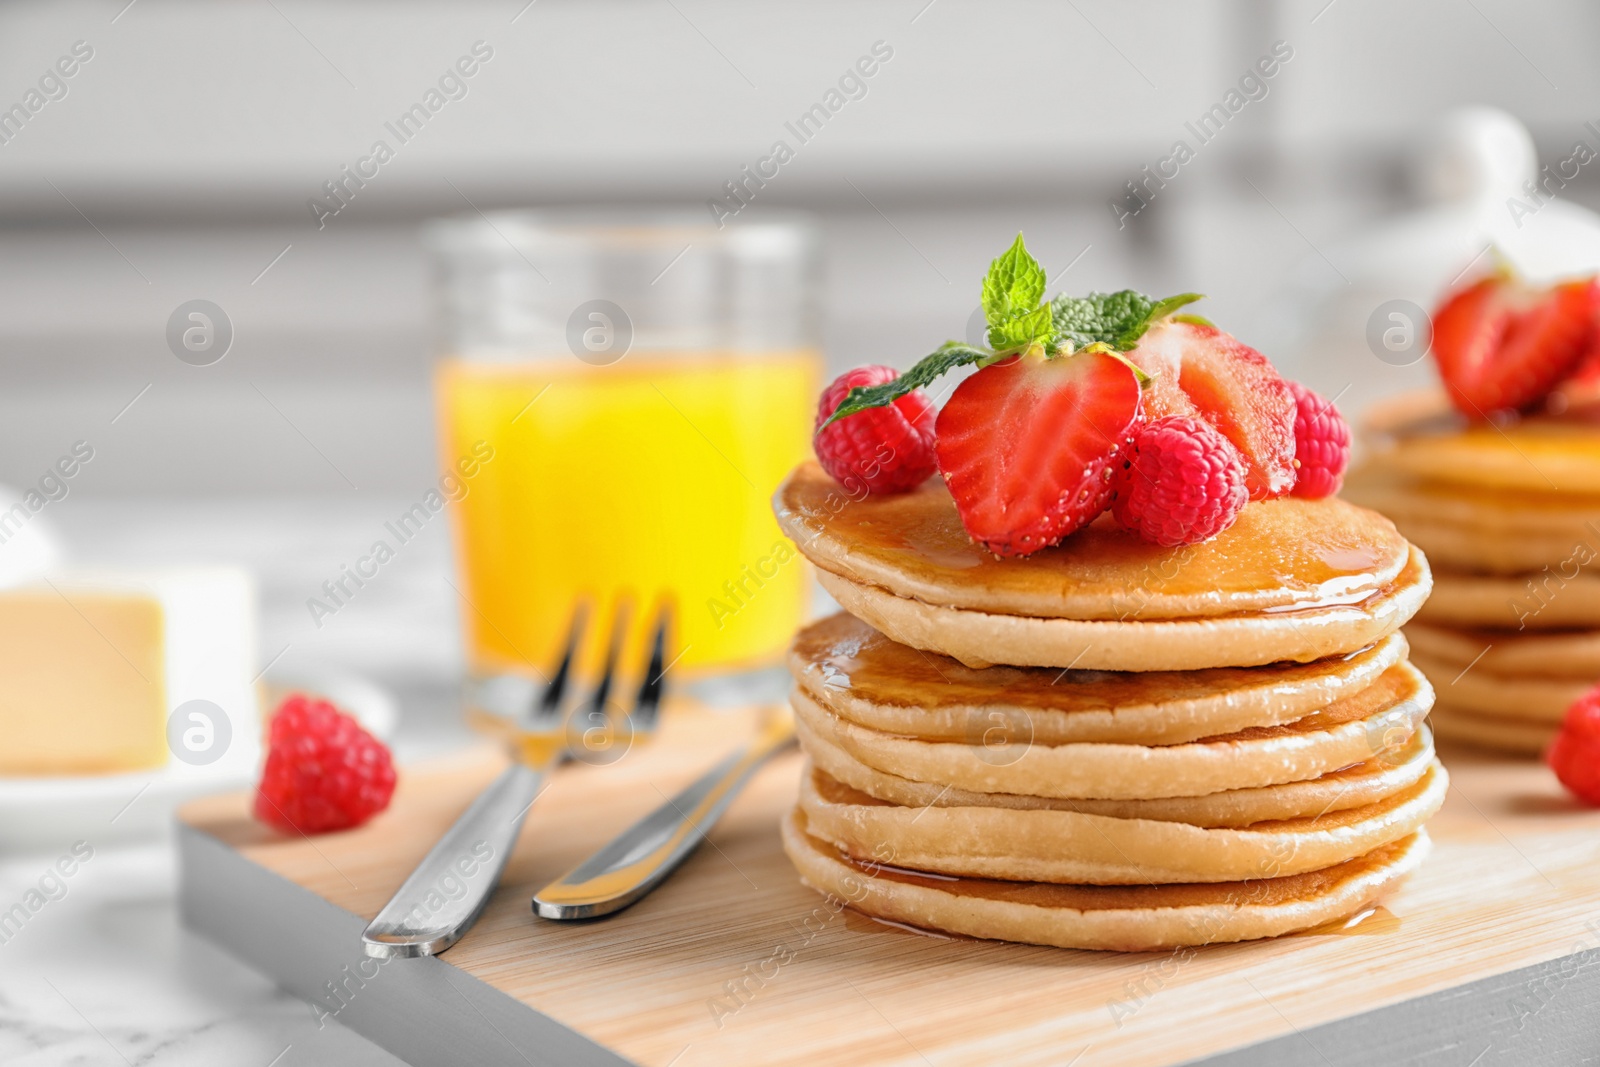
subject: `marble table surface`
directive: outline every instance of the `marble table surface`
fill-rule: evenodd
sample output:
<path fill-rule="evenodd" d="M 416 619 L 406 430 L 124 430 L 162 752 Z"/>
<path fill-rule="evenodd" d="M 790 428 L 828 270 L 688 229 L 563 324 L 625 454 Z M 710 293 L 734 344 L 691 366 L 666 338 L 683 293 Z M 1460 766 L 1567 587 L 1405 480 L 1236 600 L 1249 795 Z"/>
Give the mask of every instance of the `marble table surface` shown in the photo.
<path fill-rule="evenodd" d="M 311 1008 L 180 925 L 176 908 L 176 863 L 170 837 L 101 841 L 65 884 L 18 932 L 0 944 L 0 1063 L 22 1067 L 93 1064 L 163 1067 L 296 1067 L 313 1064 L 390 1067 L 401 1061 L 333 1021 L 320 1025 Z M 255 571 L 260 585 L 262 663 L 284 650 L 275 670 L 334 664 L 385 686 L 401 707 L 395 752 L 402 761 L 448 750 L 467 741 L 455 700 L 459 656 L 444 523 L 428 530 L 347 608 L 318 630 L 303 602 L 389 515 L 405 508 L 400 500 L 106 501 L 73 497 L 52 507 L 48 517 L 71 562 L 89 565 L 243 564 Z M 32 891 L 72 841 L 0 854 L 0 910 Z"/>
<path fill-rule="evenodd" d="M 175 904 L 176 878 L 173 852 L 165 842 L 101 846 L 68 883 L 68 894 L 47 904 L 19 933 L 0 947 L 0 1063 L 21 1067 L 94 1064 L 164 1067 L 289 1067 L 312 1064 L 389 1067 L 401 1061 L 335 1022 L 320 1025 L 310 1007 L 179 925 Z M 13 902 L 36 883 L 55 855 L 11 855 L 0 861 L 0 899 Z"/>

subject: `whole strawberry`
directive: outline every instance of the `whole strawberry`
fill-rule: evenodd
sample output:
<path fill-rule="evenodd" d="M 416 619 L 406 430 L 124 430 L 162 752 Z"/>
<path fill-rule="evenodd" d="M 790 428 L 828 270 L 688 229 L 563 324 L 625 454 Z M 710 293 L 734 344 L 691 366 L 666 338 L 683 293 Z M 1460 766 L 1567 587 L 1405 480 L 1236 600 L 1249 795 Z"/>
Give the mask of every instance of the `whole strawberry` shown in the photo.
<path fill-rule="evenodd" d="M 1561 728 L 1546 754 L 1546 761 L 1563 784 L 1580 799 L 1591 805 L 1600 806 L 1600 685 L 1585 694 L 1568 709 Z"/>
<path fill-rule="evenodd" d="M 927 480 L 935 471 L 934 440 L 935 412 L 924 391 L 915 389 L 885 405 L 856 412 L 824 426 L 853 388 L 879 386 L 896 380 L 900 374 L 888 366 L 870 365 L 845 372 L 825 389 L 819 401 L 813 445 L 819 461 L 826 471 L 848 489 L 862 484 L 870 495 L 906 492 Z"/>
<path fill-rule="evenodd" d="M 254 815 L 282 832 L 308 834 L 347 829 L 361 824 L 388 806 L 395 786 L 396 775 L 388 748 L 328 702 L 297 694 L 285 699 L 271 720 L 268 753 L 254 803 Z"/>
<path fill-rule="evenodd" d="M 1351 437 L 1350 428 L 1335 406 L 1310 389 L 1294 381 L 1287 381 L 1296 403 L 1295 429 L 1296 461 L 1299 475 L 1290 494 L 1298 497 L 1317 499 L 1331 496 L 1339 492 L 1349 460 Z"/>
<path fill-rule="evenodd" d="M 1235 447 L 1217 430 L 1199 419 L 1181 415 L 1158 418 L 1140 427 L 1132 447 L 1113 479 L 1113 514 L 1119 522 L 1149 542 L 1168 547 L 1194 544 L 1214 536 L 1231 526 L 1249 499 L 1246 465 Z"/>

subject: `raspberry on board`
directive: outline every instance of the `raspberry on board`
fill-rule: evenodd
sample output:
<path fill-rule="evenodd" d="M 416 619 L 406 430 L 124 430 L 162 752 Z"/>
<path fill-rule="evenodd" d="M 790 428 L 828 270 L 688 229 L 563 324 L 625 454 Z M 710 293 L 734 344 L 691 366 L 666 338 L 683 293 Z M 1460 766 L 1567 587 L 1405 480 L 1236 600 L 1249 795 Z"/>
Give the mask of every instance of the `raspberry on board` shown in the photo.
<path fill-rule="evenodd" d="M 1295 432 L 1297 480 L 1291 492 L 1292 496 L 1315 499 L 1333 496 L 1341 487 L 1350 456 L 1351 431 L 1348 425 L 1335 406 L 1310 389 L 1294 381 L 1287 381 L 1296 403 Z"/>
<path fill-rule="evenodd" d="M 327 701 L 297 694 L 286 697 L 270 721 L 268 754 L 253 805 L 256 818 L 285 833 L 311 834 L 353 828 L 388 807 L 397 778 L 388 748 Z"/>
<path fill-rule="evenodd" d="M 822 428 L 852 388 L 882 384 L 896 379 L 899 373 L 888 366 L 870 365 L 845 372 L 825 389 L 819 401 L 813 445 L 819 461 L 828 473 L 847 488 L 864 486 L 869 494 L 890 494 L 908 491 L 925 481 L 935 470 L 934 438 L 935 412 L 925 393 L 919 388 L 882 407 L 865 409 Z"/>
<path fill-rule="evenodd" d="M 1170 548 L 1207 540 L 1231 526 L 1249 498 L 1246 467 L 1236 448 L 1218 431 L 1199 419 L 1179 415 L 1157 418 L 1141 427 L 1128 455 L 1114 476 L 1112 511 L 1117 520 L 1145 540 Z"/>
<path fill-rule="evenodd" d="M 1546 754 L 1546 761 L 1566 788 L 1588 805 L 1600 806 L 1600 684 L 1581 696 L 1567 711 L 1560 729 Z"/>

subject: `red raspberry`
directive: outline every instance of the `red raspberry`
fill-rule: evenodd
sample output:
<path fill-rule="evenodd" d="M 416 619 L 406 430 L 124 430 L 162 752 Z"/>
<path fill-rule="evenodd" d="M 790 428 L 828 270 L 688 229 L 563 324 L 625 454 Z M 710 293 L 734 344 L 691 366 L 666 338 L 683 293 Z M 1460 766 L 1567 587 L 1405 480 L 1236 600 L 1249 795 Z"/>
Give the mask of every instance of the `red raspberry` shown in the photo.
<path fill-rule="evenodd" d="M 269 732 L 269 750 L 253 807 L 256 818 L 283 832 L 309 834 L 352 828 L 388 806 L 397 780 L 388 748 L 328 702 L 297 694 L 285 699 L 272 719 Z"/>
<path fill-rule="evenodd" d="M 1310 389 L 1294 381 L 1287 381 L 1296 402 L 1295 431 L 1297 478 L 1290 495 L 1305 498 L 1322 498 L 1332 496 L 1339 491 L 1349 459 L 1351 437 L 1350 428 L 1335 406 Z"/>
<path fill-rule="evenodd" d="M 1567 710 L 1562 726 L 1546 754 L 1546 760 L 1565 787 L 1589 805 L 1600 806 L 1600 685 L 1588 691 Z"/>
<path fill-rule="evenodd" d="M 1248 500 L 1245 463 L 1235 447 L 1213 427 L 1189 416 L 1175 415 L 1156 419 L 1139 428 L 1132 448 L 1113 478 L 1113 514 L 1119 522 L 1147 541 L 1169 547 L 1192 544 L 1205 540 L 1230 527 Z"/>
<path fill-rule="evenodd" d="M 936 465 L 934 447 L 935 412 L 925 393 L 918 388 L 886 406 L 862 410 L 820 430 L 853 387 L 877 385 L 895 380 L 899 373 L 888 366 L 874 365 L 855 368 L 836 379 L 820 396 L 813 447 L 820 462 L 832 477 L 848 488 L 864 484 L 869 494 L 891 494 L 911 490 L 932 475 Z"/>

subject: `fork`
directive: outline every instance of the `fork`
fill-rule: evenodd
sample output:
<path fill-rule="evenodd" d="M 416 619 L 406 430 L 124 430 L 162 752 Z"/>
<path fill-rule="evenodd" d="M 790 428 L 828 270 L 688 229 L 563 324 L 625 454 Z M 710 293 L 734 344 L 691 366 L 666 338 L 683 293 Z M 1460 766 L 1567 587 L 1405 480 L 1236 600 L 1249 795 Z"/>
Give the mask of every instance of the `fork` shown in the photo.
<path fill-rule="evenodd" d="M 603 670 L 588 701 L 569 718 L 563 714 L 564 700 L 584 629 L 584 614 L 581 604 L 574 612 L 565 648 L 554 675 L 516 729 L 517 750 L 511 765 L 490 784 L 432 848 L 363 932 L 363 949 L 367 956 L 382 959 L 435 955 L 450 947 L 477 921 L 499 881 L 529 809 L 536 800 L 547 774 L 571 755 L 583 759 L 594 731 L 613 725 L 607 708 L 626 619 L 620 610 L 614 621 Z M 671 609 L 664 603 L 657 616 L 649 659 L 628 722 L 628 741 L 649 736 L 656 728 L 665 681 L 664 656 Z"/>

